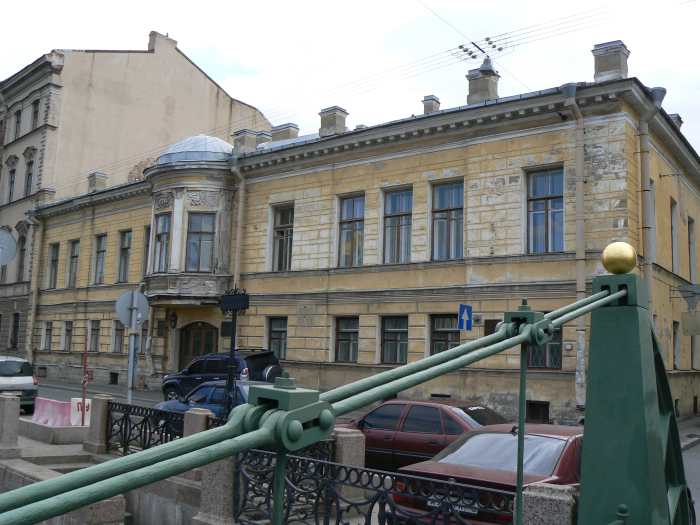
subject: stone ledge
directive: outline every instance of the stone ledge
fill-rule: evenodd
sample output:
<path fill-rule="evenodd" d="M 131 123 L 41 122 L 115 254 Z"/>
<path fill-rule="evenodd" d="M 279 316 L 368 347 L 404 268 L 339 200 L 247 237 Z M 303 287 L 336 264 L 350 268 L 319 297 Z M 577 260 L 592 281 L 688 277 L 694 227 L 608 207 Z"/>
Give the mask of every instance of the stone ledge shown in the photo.
<path fill-rule="evenodd" d="M 81 444 L 86 437 L 88 432 L 88 426 L 68 426 L 54 427 L 35 422 L 28 418 L 19 417 L 19 434 L 27 438 L 50 444 Z"/>

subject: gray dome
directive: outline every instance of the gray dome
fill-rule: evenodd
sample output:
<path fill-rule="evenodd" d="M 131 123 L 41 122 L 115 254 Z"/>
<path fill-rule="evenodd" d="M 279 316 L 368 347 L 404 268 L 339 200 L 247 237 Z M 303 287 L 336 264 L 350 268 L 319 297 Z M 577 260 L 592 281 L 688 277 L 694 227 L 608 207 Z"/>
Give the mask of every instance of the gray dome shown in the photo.
<path fill-rule="evenodd" d="M 233 146 L 225 141 L 216 137 L 201 134 L 195 136 L 189 137 L 170 146 L 157 160 L 158 165 L 166 164 L 174 162 L 220 161 L 228 161 L 231 157 Z"/>

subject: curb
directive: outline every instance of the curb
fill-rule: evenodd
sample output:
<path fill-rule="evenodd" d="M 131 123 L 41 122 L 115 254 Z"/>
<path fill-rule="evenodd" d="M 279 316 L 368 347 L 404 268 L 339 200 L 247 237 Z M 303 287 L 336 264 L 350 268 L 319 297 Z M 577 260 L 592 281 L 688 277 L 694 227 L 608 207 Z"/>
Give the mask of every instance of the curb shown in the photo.
<path fill-rule="evenodd" d="M 700 443 L 700 436 L 693 438 L 691 438 L 685 442 L 681 442 L 681 450 L 684 451 L 690 449 L 694 447 Z"/>

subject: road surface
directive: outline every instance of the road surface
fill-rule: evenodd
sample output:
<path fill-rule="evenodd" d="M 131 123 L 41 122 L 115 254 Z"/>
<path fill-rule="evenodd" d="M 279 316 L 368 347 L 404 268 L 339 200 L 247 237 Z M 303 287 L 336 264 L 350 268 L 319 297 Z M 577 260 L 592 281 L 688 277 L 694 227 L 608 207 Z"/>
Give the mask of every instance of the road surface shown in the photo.
<path fill-rule="evenodd" d="M 67 401 L 74 397 L 81 397 L 82 393 L 82 389 L 80 384 L 64 382 L 39 380 L 39 396 L 46 397 L 57 400 Z M 88 398 L 98 393 L 112 395 L 116 401 L 127 402 L 127 394 L 125 386 L 113 385 L 88 384 Z M 132 404 L 151 407 L 163 400 L 162 392 L 158 390 L 151 390 L 147 391 L 134 391 L 132 398 Z"/>

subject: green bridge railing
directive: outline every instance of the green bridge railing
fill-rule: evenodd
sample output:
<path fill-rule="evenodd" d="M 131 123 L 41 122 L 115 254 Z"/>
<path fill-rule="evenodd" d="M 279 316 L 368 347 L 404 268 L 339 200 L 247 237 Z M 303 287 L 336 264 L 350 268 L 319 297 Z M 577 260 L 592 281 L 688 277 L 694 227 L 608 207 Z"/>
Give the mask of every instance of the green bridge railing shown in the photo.
<path fill-rule="evenodd" d="M 555 329 L 576 318 L 592 313 L 585 431 L 578 523 L 582 525 L 603 525 L 615 522 L 622 504 L 627 509 L 626 524 L 663 524 L 684 525 L 690 523 L 690 502 L 684 474 L 677 427 L 663 361 L 650 324 L 646 298 L 638 276 L 625 274 L 595 277 L 591 296 L 547 314 L 532 311 L 525 300 L 519 309 L 508 313 L 495 333 L 426 358 L 323 393 L 295 386 L 293 379 L 279 378 L 274 386 L 251 386 L 248 404 L 234 408 L 226 425 L 143 451 L 31 485 L 0 495 L 0 525 L 32 524 L 254 448 L 271 448 L 278 451 L 273 481 L 274 494 L 272 520 L 275 525 L 283 524 L 284 484 L 287 453 L 298 450 L 326 438 L 332 432 L 336 418 L 516 346 L 521 346 L 520 368 L 516 510 L 516 524 L 522 524 L 522 501 L 527 348 L 542 346 L 550 340 Z"/>

